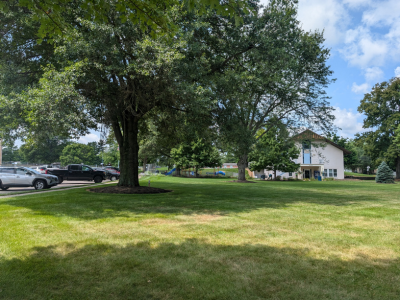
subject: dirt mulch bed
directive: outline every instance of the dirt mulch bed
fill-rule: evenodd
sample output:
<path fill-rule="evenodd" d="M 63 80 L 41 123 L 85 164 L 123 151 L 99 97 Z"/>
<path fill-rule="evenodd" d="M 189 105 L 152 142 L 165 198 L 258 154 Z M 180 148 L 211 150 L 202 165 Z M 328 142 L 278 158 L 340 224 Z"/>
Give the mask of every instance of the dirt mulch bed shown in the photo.
<path fill-rule="evenodd" d="M 159 188 L 142 186 L 136 187 L 131 187 L 113 186 L 109 186 L 111 187 L 96 188 L 88 189 L 86 190 L 90 192 L 101 193 L 122 194 L 152 194 L 165 193 L 172 192 L 172 190 L 167 190 Z"/>
<path fill-rule="evenodd" d="M 228 181 L 228 182 L 243 183 L 256 183 L 258 182 L 243 180 L 245 181 L 241 180 L 234 180 L 232 181 Z"/>

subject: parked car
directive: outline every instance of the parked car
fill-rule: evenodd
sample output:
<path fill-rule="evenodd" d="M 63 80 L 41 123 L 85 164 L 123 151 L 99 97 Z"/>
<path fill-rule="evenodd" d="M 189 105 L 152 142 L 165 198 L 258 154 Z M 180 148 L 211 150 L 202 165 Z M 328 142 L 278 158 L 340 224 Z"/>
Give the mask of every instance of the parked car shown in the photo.
<path fill-rule="evenodd" d="M 115 171 L 114 169 L 98 168 L 92 168 L 95 170 L 100 170 L 106 172 L 106 179 L 108 179 L 112 181 L 118 180 L 120 176 L 120 172 Z"/>
<path fill-rule="evenodd" d="M 38 172 L 42 174 L 46 174 L 47 166 L 33 166 L 29 168 L 35 170 Z"/>
<path fill-rule="evenodd" d="M 106 172 L 103 170 L 95 170 L 90 167 L 85 165 L 75 164 L 71 164 L 66 167 L 66 169 L 48 169 L 46 173 L 54 175 L 58 177 L 59 183 L 61 183 L 65 180 L 75 181 L 78 180 L 85 180 L 92 181 L 92 180 L 96 183 L 100 183 L 106 179 Z"/>
<path fill-rule="evenodd" d="M 29 187 L 33 186 L 36 190 L 47 189 L 58 184 L 58 177 L 53 175 L 42 174 L 37 171 L 27 167 L 0 167 L 0 187 L 2 190 L 6 190 L 10 187 Z"/>
<path fill-rule="evenodd" d="M 109 171 L 114 171 L 114 173 L 116 173 L 120 174 L 120 169 L 115 167 L 110 166 L 106 166 L 103 168 Z"/>

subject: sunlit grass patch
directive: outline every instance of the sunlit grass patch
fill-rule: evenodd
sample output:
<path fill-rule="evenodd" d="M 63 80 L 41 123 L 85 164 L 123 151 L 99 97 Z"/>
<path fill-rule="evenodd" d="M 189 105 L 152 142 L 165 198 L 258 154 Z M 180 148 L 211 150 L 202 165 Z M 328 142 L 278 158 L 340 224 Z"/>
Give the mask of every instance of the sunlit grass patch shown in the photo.
<path fill-rule="evenodd" d="M 400 185 L 378 185 L 373 182 L 260 182 L 251 185 L 232 183 L 222 179 L 194 179 L 151 177 L 151 186 L 173 190 L 173 193 L 150 195 L 113 195 L 88 193 L 85 188 L 46 194 L 0 199 L 0 299 L 324 299 L 396 299 L 400 293 L 400 231 Z"/>

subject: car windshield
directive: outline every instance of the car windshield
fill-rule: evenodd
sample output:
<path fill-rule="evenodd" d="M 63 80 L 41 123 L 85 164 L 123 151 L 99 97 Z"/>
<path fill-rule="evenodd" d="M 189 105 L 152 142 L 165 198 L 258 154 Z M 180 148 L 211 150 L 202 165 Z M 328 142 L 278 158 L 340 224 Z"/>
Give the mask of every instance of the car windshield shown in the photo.
<path fill-rule="evenodd" d="M 30 172 L 36 174 L 41 174 L 41 173 L 33 169 L 27 167 L 23 168 Z"/>

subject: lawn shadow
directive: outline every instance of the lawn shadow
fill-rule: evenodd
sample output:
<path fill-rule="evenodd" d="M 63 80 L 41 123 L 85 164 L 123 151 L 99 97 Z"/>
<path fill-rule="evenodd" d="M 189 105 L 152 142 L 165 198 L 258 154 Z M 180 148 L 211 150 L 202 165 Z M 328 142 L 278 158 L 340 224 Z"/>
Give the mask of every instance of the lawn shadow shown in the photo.
<path fill-rule="evenodd" d="M 183 184 L 175 183 L 157 182 L 152 186 L 173 190 L 173 192 L 162 194 L 139 195 L 98 194 L 88 192 L 84 189 L 77 189 L 49 194 L 34 195 L 5 199 L 0 203 L 11 206 L 28 208 L 36 214 L 59 216 L 69 216 L 86 220 L 115 217 L 136 218 L 141 219 L 147 215 L 160 216 L 204 214 L 226 215 L 232 213 L 248 212 L 262 208 L 281 209 L 300 202 L 323 205 L 340 206 L 354 205 L 360 202 L 371 202 L 391 200 L 395 198 L 400 199 L 400 194 L 393 190 L 388 190 L 391 194 L 383 188 L 378 196 L 373 186 L 366 185 L 365 188 L 356 185 L 337 183 L 333 186 L 326 183 L 319 185 L 301 182 L 262 182 L 252 185 L 247 185 L 230 183 L 210 184 L 206 181 L 201 183 L 192 183 L 188 180 Z"/>
<path fill-rule="evenodd" d="M 400 274 L 399 259 L 389 260 L 374 260 L 360 255 L 352 260 L 342 260 L 338 258 L 322 259 L 314 259 L 307 249 L 278 248 L 262 245 L 213 245 L 197 240 L 187 240 L 181 244 L 165 243 L 154 245 L 147 243 L 130 244 L 125 246 L 103 244 L 89 245 L 78 248 L 70 244 L 64 244 L 32 249 L 32 254 L 22 259 L 0 259 L 0 296 L 1 300 L 12 299 L 184 299 L 363 299 L 397 299 L 400 292 L 398 281 Z"/>

